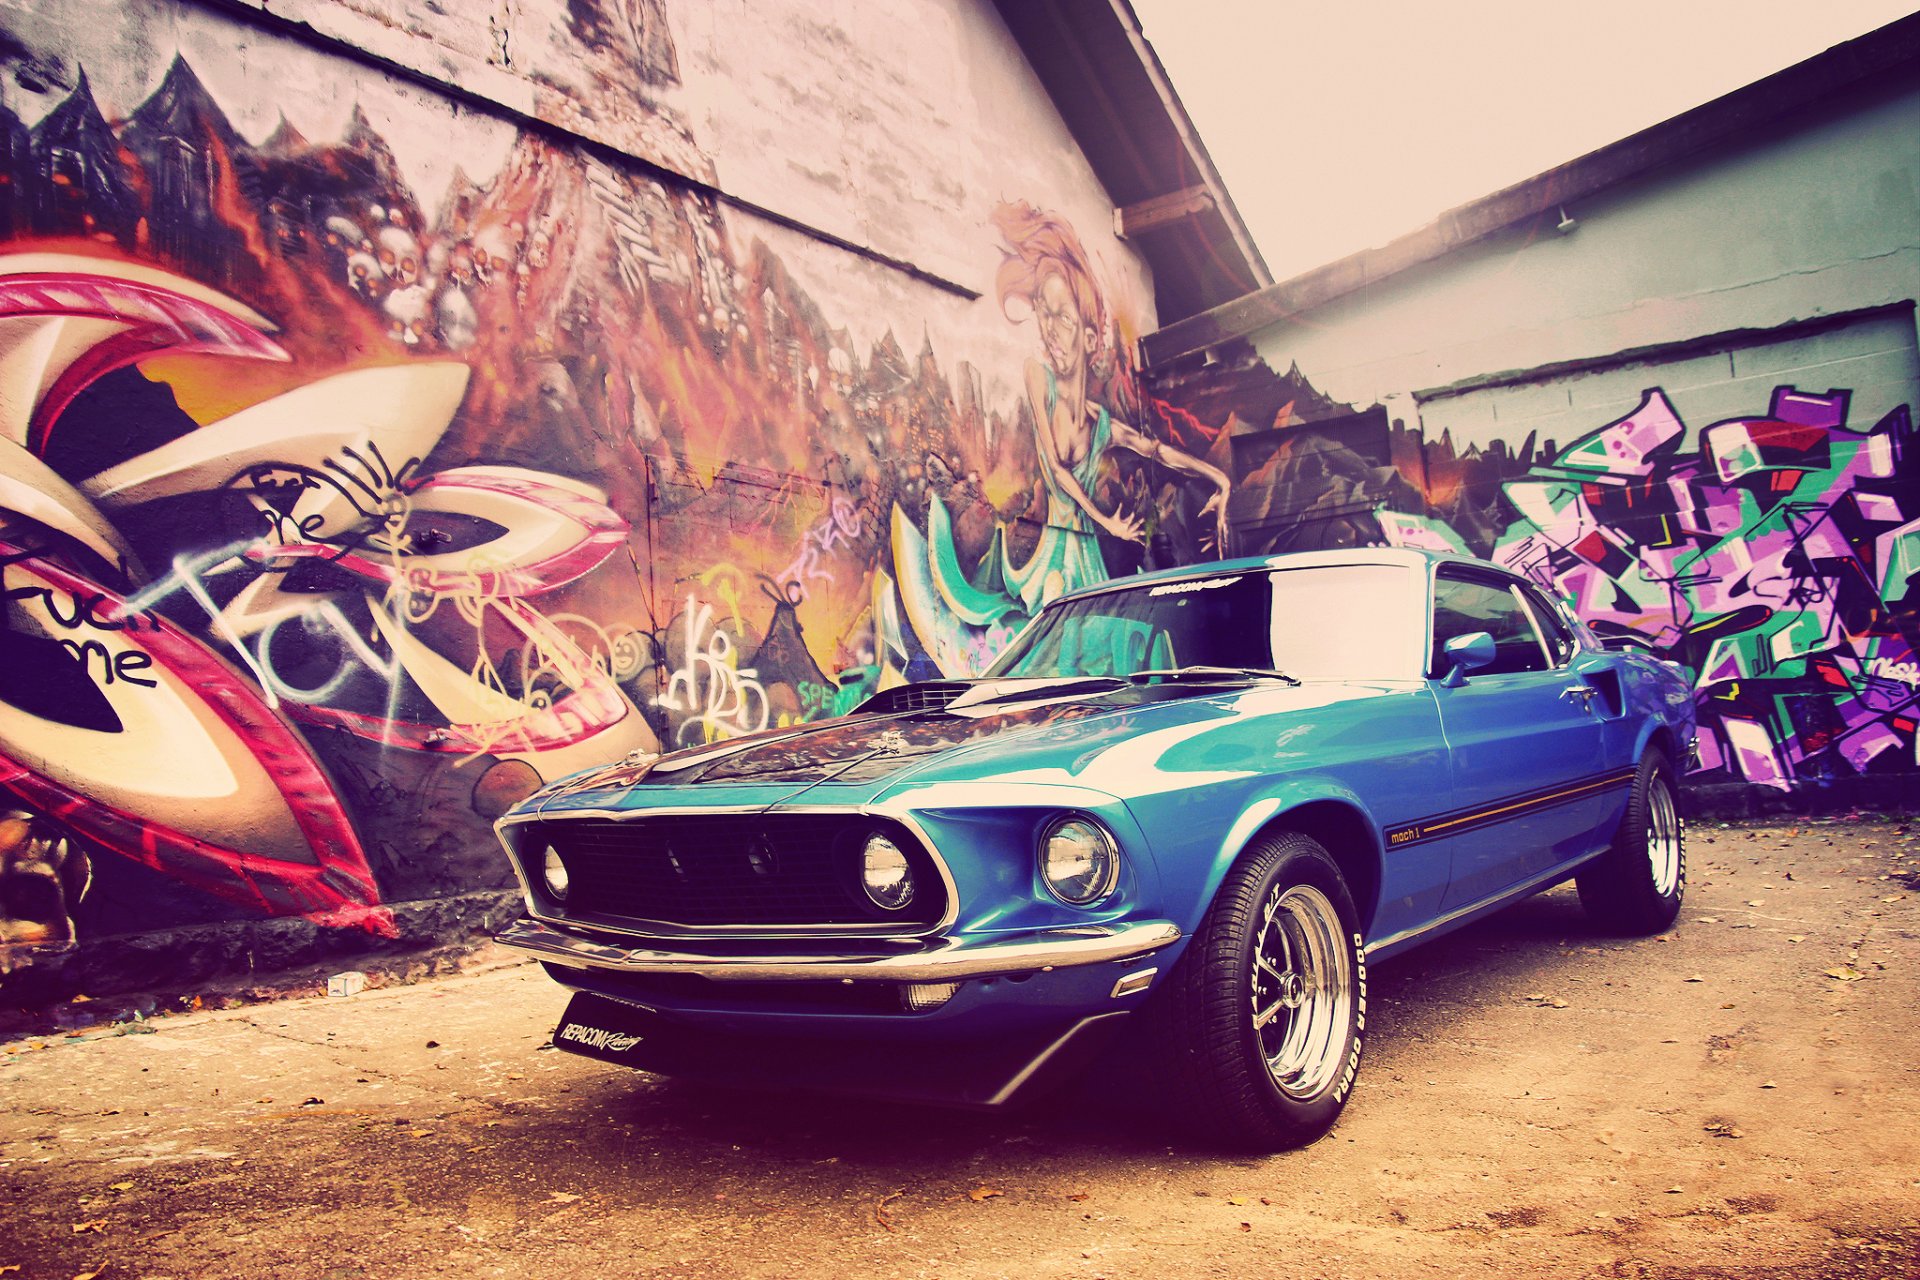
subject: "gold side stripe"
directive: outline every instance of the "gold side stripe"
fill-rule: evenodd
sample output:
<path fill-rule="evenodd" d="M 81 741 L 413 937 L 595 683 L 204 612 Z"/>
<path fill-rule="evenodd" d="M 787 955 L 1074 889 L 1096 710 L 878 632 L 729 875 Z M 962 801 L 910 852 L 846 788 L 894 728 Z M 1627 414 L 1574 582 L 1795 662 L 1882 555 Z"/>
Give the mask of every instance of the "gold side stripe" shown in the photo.
<path fill-rule="evenodd" d="M 1497 816 L 1501 814 L 1549 803 L 1618 784 L 1626 779 L 1622 776 L 1592 781 L 1559 791 L 1480 811 L 1442 822 L 1419 824 L 1422 835 L 1438 832 L 1448 828 Z"/>

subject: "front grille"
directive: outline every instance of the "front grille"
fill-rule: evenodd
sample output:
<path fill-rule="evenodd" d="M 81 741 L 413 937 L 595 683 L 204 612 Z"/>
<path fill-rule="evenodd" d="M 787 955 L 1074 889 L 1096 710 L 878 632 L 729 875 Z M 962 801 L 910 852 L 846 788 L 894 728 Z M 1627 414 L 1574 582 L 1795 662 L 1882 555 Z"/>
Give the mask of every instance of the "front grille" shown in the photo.
<path fill-rule="evenodd" d="M 542 848 L 551 843 L 566 865 L 570 882 L 565 913 L 584 920 L 599 917 L 664 924 L 689 929 L 767 926 L 875 926 L 890 929 L 927 927 L 939 920 L 946 906 L 944 887 L 927 852 L 898 824 L 852 815 L 825 814 L 657 815 L 631 819 L 587 818 L 542 822 L 522 845 L 532 858 L 535 884 Z M 869 833 L 880 829 L 906 854 L 915 878 L 915 895 L 902 911 L 886 911 L 870 902 L 860 886 L 861 853 Z"/>

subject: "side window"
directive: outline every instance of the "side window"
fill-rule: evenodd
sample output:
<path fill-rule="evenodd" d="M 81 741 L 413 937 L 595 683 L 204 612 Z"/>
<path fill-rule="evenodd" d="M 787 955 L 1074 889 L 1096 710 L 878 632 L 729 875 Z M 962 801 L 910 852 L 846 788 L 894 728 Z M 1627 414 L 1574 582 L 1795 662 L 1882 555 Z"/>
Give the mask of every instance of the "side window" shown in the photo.
<path fill-rule="evenodd" d="M 1520 589 L 1546 642 L 1554 666 L 1563 665 L 1571 660 L 1578 647 L 1578 643 L 1559 609 L 1555 607 L 1539 589 L 1531 585 L 1523 585 Z"/>
<path fill-rule="evenodd" d="M 1444 645 L 1450 638 L 1477 631 L 1488 631 L 1495 641 L 1496 655 L 1493 664 L 1481 669 L 1480 675 L 1547 670 L 1547 656 L 1530 617 L 1513 588 L 1505 585 L 1462 578 L 1442 577 L 1435 583 L 1435 615 L 1430 670 L 1439 673 Z"/>

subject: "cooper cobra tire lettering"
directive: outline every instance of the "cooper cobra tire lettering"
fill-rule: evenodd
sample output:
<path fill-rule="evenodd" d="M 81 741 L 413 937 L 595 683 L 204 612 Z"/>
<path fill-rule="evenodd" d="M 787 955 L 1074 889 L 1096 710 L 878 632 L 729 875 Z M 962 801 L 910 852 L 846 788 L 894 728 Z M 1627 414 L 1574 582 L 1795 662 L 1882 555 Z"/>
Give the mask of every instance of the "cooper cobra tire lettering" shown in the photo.
<path fill-rule="evenodd" d="M 1351 936 L 1356 959 L 1356 987 L 1355 1034 L 1349 1058 L 1341 1081 L 1336 1090 L 1336 1098 L 1343 1102 L 1355 1082 L 1360 1064 L 1365 1027 L 1367 980 L 1364 937 L 1357 933 Z"/>

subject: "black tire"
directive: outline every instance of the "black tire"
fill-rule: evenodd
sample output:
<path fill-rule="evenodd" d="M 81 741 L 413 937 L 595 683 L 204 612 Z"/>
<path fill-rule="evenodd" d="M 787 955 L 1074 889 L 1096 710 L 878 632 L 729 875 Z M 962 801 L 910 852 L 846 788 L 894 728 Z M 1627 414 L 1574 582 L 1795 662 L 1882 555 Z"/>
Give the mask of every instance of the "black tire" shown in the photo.
<path fill-rule="evenodd" d="M 1170 1117 L 1188 1135 L 1224 1145 L 1270 1151 L 1305 1146 L 1330 1130 L 1350 1094 L 1360 1062 L 1365 1015 L 1366 971 L 1357 913 L 1340 871 L 1321 845 L 1299 833 L 1281 833 L 1255 842 L 1230 871 L 1186 951 L 1143 1014 L 1153 1082 Z"/>
<path fill-rule="evenodd" d="M 1679 913 L 1685 888 L 1684 825 L 1678 812 L 1674 772 L 1664 752 L 1651 747 L 1641 759 L 1626 812 L 1608 850 L 1580 870 L 1575 880 L 1583 907 L 1606 929 L 1629 934 L 1654 934 L 1671 926 Z"/>

